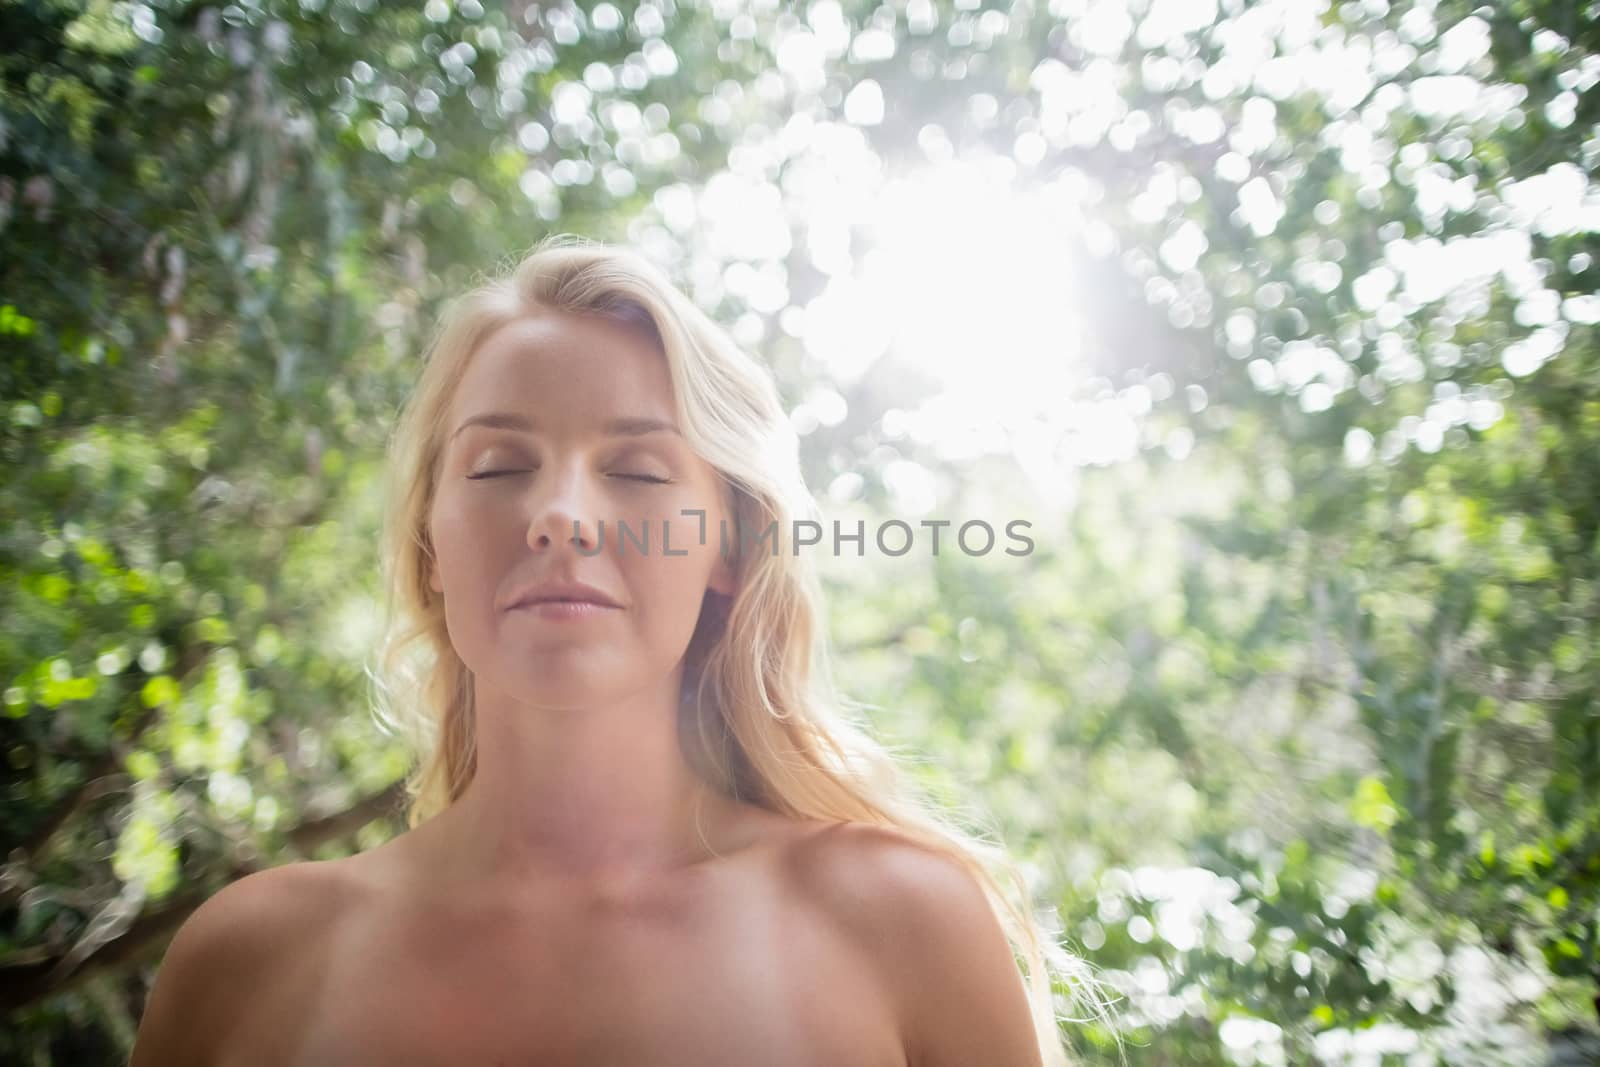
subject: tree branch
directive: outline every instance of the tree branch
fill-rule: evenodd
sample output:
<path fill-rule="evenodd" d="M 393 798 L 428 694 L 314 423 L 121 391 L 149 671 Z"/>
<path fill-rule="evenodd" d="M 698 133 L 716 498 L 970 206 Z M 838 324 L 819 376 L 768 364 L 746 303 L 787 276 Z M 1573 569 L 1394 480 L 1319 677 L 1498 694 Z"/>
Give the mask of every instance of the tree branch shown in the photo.
<path fill-rule="evenodd" d="M 19 949 L 0 959 L 0 1015 L 8 1015 L 52 995 L 68 991 L 97 974 L 117 971 L 143 959 L 147 954 L 164 945 L 188 917 L 212 894 L 207 890 L 190 890 L 167 900 L 136 918 L 124 932 L 95 950 L 76 967 L 62 974 L 59 968 L 70 950 L 41 955 L 37 946 Z M 287 832 L 288 843 L 303 856 L 325 842 L 350 834 L 378 818 L 395 813 L 404 795 L 404 784 L 397 782 L 380 792 L 363 799 L 340 813 L 304 822 Z M 226 881 L 232 882 L 263 868 L 245 863 L 235 863 L 229 870 Z"/>

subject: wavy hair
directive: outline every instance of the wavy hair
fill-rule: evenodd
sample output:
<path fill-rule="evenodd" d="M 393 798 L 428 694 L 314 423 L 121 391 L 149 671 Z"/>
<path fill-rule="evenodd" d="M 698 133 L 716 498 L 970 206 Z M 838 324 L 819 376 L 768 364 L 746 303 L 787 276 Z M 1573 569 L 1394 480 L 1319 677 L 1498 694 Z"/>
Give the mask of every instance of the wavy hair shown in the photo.
<path fill-rule="evenodd" d="M 1002 847 L 957 825 L 899 766 L 899 755 L 871 737 L 858 713 L 865 705 L 847 704 L 833 687 L 820 584 L 810 558 L 791 551 L 785 534 L 796 520 L 817 519 L 818 507 L 802 480 L 797 441 L 771 376 L 645 257 L 629 249 L 560 233 L 546 238 L 512 266 L 457 297 L 443 312 L 420 373 L 390 437 L 382 544 L 388 627 L 375 680 L 375 711 L 385 728 L 402 736 L 416 757 L 406 781 L 408 827 L 415 827 L 457 800 L 476 770 L 472 676 L 448 640 L 442 598 L 429 587 L 427 566 L 433 551 L 427 521 L 438 479 L 447 406 L 476 347 L 500 325 L 544 310 L 598 316 L 648 332 L 666 359 L 680 428 L 691 447 L 719 473 L 731 495 L 735 531 L 777 531 L 777 551 L 742 553 L 743 535 L 735 536 L 736 593 L 730 598 L 710 592 L 684 658 L 684 714 L 693 716 L 694 730 L 680 732 L 700 747 L 686 754 L 712 785 L 735 798 L 798 818 L 868 823 L 893 829 L 957 861 L 977 878 L 1021 965 L 1044 1065 L 1065 1067 L 1052 970 L 1098 1005 L 1084 962 L 1066 953 L 1033 915 L 1025 881 Z"/>

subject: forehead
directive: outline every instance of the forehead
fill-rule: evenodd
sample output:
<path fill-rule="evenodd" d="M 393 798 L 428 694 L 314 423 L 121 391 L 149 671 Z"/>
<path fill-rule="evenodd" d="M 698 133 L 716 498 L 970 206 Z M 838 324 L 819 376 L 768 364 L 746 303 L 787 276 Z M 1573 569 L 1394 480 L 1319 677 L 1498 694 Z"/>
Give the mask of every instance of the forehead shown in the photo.
<path fill-rule="evenodd" d="M 615 415 L 652 416 L 674 422 L 671 382 L 664 356 L 649 337 L 637 329 L 594 316 L 544 312 L 510 321 L 487 336 L 472 355 L 451 403 L 451 429 L 464 418 L 489 411 L 513 411 L 537 416 L 542 423 L 570 423 Z"/>

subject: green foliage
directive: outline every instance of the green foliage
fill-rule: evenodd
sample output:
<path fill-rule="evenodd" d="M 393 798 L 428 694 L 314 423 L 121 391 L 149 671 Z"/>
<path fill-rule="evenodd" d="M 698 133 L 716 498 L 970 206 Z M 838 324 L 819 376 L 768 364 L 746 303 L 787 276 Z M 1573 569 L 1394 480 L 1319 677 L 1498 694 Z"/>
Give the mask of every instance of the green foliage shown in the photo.
<path fill-rule="evenodd" d="M 1066 1026 L 1086 1061 L 1191 1064 L 1336 1061 L 1359 1054 L 1513 1064 L 1591 1040 L 1600 967 L 1600 360 L 1595 352 L 1600 249 L 1592 224 L 1600 97 L 1600 19 L 1576 3 L 1345 2 L 1300 7 L 1222 2 L 1212 25 L 1162 32 L 1158 4 L 1116 4 L 836 6 L 855 41 L 872 26 L 894 47 L 825 48 L 831 6 L 406 3 L 0 4 L 0 455 L 0 752 L 6 763 L 0 903 L 8 1062 L 114 1062 L 126 1047 L 161 943 L 95 917 L 180 911 L 249 869 L 298 857 L 345 854 L 400 829 L 394 818 L 326 837 L 322 817 L 391 796 L 404 756 L 366 716 L 381 446 L 442 298 L 554 228 L 668 249 L 714 315 L 746 326 L 792 402 L 836 386 L 848 415 L 806 433 L 806 474 L 874 520 L 892 515 L 891 468 L 911 462 L 936 477 L 943 511 L 1033 513 L 1040 497 L 1011 464 L 945 459 L 887 426 L 936 384 L 919 365 L 834 383 L 784 318 L 827 284 L 804 208 L 781 219 L 787 259 L 714 245 L 690 194 L 731 173 L 791 195 L 819 143 L 861 144 L 894 166 L 951 152 L 1022 157 L 1027 137 L 1043 139 L 1031 173 L 1094 191 L 1078 302 L 1096 313 L 1081 397 L 1148 411 L 1134 458 L 1080 471 L 1027 559 L 843 559 L 828 571 L 845 690 L 872 705 L 874 730 L 924 758 L 916 773 L 953 804 L 977 797 L 1063 919 L 1063 936 L 1122 997 L 1115 1019 Z M 842 122 L 851 90 L 870 78 L 886 102 L 884 122 Z M 775 276 L 787 299 L 776 311 L 749 279 Z M 794 64 L 818 52 L 815 86 Z"/>

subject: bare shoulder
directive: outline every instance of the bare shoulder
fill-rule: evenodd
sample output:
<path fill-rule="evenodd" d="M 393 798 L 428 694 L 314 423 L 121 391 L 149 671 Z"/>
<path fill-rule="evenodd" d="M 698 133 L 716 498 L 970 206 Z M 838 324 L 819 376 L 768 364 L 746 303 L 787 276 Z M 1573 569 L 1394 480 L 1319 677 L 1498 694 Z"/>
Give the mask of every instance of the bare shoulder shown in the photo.
<path fill-rule="evenodd" d="M 946 924 L 952 919 L 988 910 L 981 887 L 964 866 L 951 857 L 894 828 L 842 821 L 801 837 L 792 848 L 789 874 L 809 901 L 874 945 L 900 934 L 915 933 Z"/>
<path fill-rule="evenodd" d="M 980 1062 L 1001 1065 L 1038 1065 L 1041 1055 L 1023 980 L 1010 944 L 978 878 L 960 860 L 893 828 L 857 823 L 840 823 L 797 842 L 790 872 L 803 893 L 878 967 L 898 1009 L 905 1050 L 913 1067 Z"/>
<path fill-rule="evenodd" d="M 258 871 L 230 883 L 211 896 L 190 918 L 191 923 L 224 927 L 236 922 L 244 925 L 245 931 L 263 939 L 284 932 L 274 927 L 293 923 L 297 929 L 301 922 L 326 912 L 331 896 L 343 892 L 351 880 L 347 860 L 294 862 Z"/>
<path fill-rule="evenodd" d="M 180 926 L 164 954 L 142 1016 L 130 1067 L 213 1064 L 248 1003 L 259 1001 L 283 965 L 305 958 L 300 948 L 324 937 L 351 879 L 340 860 L 293 863 L 256 872 L 226 885 L 203 902 Z"/>
<path fill-rule="evenodd" d="M 198 960 L 237 957 L 249 958 L 256 952 L 279 952 L 299 939 L 320 936 L 336 915 L 341 901 L 351 890 L 353 878 L 347 861 L 310 861 L 291 863 L 255 872 L 229 884 L 210 897 L 189 917 L 169 948 L 169 956 L 181 949 L 183 958 Z"/>

